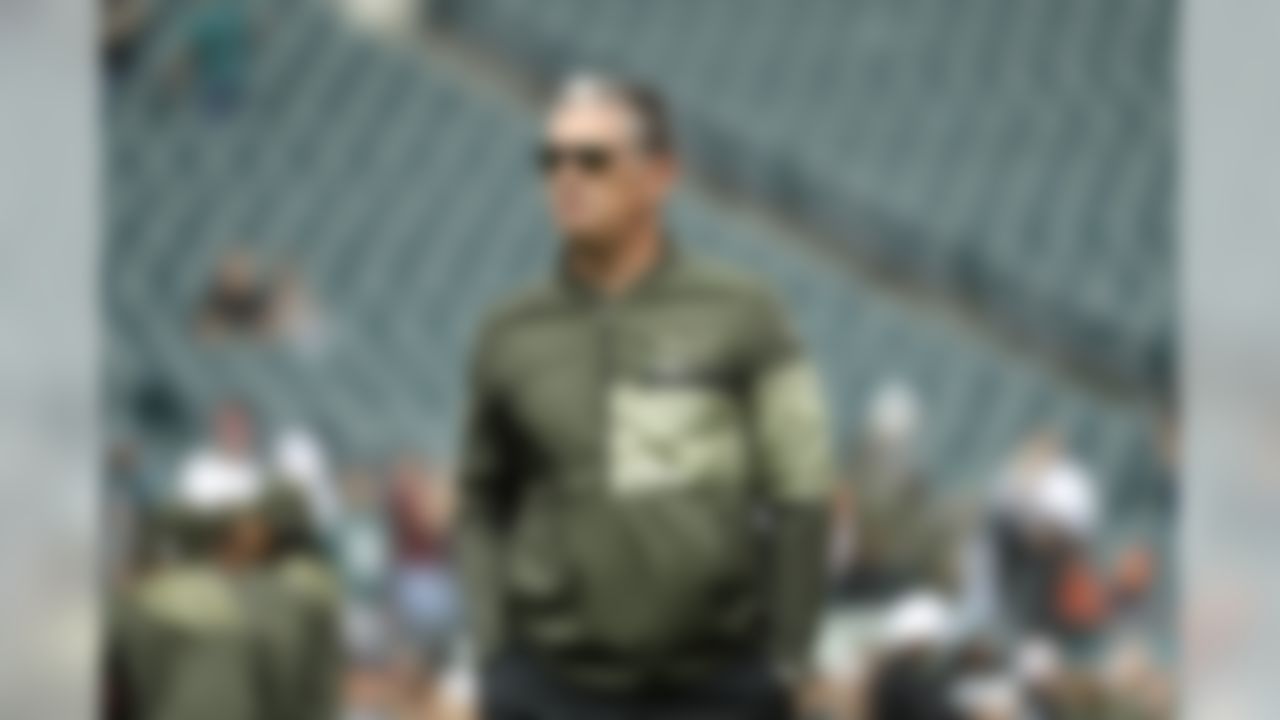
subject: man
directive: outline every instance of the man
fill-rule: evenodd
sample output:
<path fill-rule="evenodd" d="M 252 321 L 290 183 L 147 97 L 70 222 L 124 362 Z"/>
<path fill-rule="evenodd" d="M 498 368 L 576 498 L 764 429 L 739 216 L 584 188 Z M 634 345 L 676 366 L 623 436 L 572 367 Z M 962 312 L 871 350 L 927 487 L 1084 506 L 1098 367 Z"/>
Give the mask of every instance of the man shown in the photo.
<path fill-rule="evenodd" d="M 472 406 L 462 473 L 461 536 L 474 631 L 484 668 L 482 691 L 488 717 L 559 720 L 578 718 L 781 718 L 791 716 L 786 690 L 798 688 L 805 675 L 814 620 L 820 604 L 831 457 L 816 378 L 771 295 L 754 282 L 687 257 L 664 231 L 663 209 L 678 173 L 670 131 L 660 99 L 647 90 L 594 77 L 569 83 L 552 104 L 538 158 L 553 219 L 564 240 L 560 272 L 501 306 L 481 330 L 472 367 Z"/>

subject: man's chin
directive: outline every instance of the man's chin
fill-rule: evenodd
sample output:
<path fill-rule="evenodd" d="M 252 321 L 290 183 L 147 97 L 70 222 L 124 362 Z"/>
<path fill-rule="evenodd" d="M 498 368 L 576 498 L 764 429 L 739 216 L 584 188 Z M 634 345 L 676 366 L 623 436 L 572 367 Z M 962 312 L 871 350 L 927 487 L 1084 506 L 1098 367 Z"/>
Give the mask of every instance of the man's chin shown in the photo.
<path fill-rule="evenodd" d="M 596 250 L 607 247 L 611 244 L 611 234 L 602 230 L 592 229 L 581 229 L 575 228 L 566 230 L 562 232 L 570 249 L 590 252 Z"/>

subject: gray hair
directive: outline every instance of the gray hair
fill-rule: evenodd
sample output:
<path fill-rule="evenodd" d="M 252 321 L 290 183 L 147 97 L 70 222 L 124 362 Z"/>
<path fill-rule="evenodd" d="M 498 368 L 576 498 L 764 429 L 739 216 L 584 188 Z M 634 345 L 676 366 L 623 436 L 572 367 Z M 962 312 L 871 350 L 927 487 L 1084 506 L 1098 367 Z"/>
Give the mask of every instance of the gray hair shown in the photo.
<path fill-rule="evenodd" d="M 646 151 L 659 155 L 672 154 L 675 149 L 674 132 L 666 103 L 661 94 L 651 85 L 592 72 L 578 72 L 569 76 L 559 84 L 552 95 L 552 106 L 571 102 L 603 100 L 622 104 L 633 116 L 637 122 L 640 143 Z"/>

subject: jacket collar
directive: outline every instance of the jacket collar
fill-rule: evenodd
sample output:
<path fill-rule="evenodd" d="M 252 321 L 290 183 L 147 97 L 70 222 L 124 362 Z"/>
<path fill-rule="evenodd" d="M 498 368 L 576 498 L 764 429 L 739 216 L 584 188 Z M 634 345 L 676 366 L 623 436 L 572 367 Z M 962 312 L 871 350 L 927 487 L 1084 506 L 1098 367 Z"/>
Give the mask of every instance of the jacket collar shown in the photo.
<path fill-rule="evenodd" d="M 679 249 L 668 233 L 663 235 L 657 260 L 649 270 L 634 282 L 632 286 L 618 296 L 619 299 L 641 296 L 657 288 L 675 272 L 681 261 Z M 572 297 L 582 300 L 601 300 L 606 298 L 599 289 L 591 285 L 573 271 L 566 253 L 562 253 L 559 259 L 557 273 L 560 284 Z"/>

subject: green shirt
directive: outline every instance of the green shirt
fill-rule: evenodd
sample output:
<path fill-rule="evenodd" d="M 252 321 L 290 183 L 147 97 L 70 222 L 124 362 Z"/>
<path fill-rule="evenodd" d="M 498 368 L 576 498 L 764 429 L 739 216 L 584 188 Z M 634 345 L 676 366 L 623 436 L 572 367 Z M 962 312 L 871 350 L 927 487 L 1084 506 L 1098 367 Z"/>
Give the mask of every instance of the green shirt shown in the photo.
<path fill-rule="evenodd" d="M 472 623 L 483 655 L 520 645 L 582 684 L 621 688 L 658 680 L 691 678 L 749 654 L 766 655 L 785 671 L 802 670 L 822 594 L 826 507 L 832 475 L 829 442 L 817 380 L 773 297 L 764 287 L 729 270 L 686 259 L 669 249 L 658 267 L 620 297 L 602 297 L 565 273 L 516 296 L 497 309 L 481 329 L 471 369 L 471 405 L 462 475 L 462 541 Z"/>

